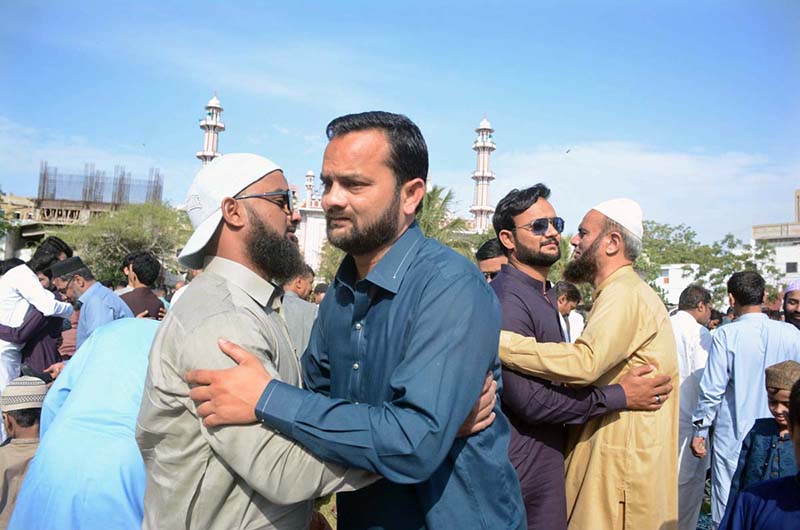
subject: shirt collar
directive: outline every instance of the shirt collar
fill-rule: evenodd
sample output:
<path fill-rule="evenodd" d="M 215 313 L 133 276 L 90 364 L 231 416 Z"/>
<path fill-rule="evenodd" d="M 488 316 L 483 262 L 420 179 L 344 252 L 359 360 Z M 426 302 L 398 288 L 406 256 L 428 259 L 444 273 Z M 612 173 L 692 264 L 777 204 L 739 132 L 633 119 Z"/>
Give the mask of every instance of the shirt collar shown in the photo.
<path fill-rule="evenodd" d="M 736 320 L 751 320 L 749 319 L 756 320 L 767 320 L 768 316 L 762 312 L 755 312 L 751 313 L 746 313 L 738 316 Z"/>
<path fill-rule="evenodd" d="M 274 309 L 280 308 L 280 298 L 283 290 L 263 278 L 247 267 L 237 262 L 217 256 L 206 256 L 204 270 L 214 273 L 240 288 L 262 307 L 270 306 Z"/>
<path fill-rule="evenodd" d="M 415 220 L 403 234 L 395 242 L 368 274 L 366 278 L 369 282 L 390 292 L 396 294 L 419 246 L 425 237 Z M 351 255 L 347 255 L 343 261 L 336 275 L 336 281 L 351 286 L 355 284 L 356 272 L 355 263 Z"/>
<path fill-rule="evenodd" d="M 99 281 L 95 281 L 95 283 L 90 287 L 80 296 L 78 300 L 81 304 L 85 304 L 85 302 L 95 294 L 102 286 Z"/>
<path fill-rule="evenodd" d="M 594 291 L 592 297 L 593 300 L 597 300 L 603 290 L 612 282 L 619 278 L 631 275 L 636 275 L 638 279 L 638 275 L 633 269 L 632 265 L 624 265 L 609 275 Z"/>
<path fill-rule="evenodd" d="M 501 267 L 501 272 L 509 275 L 518 281 L 524 282 L 534 289 L 539 293 L 543 295 L 549 290 L 551 286 L 549 281 L 545 282 L 540 281 L 532 277 L 510 264 L 503 264 Z"/>

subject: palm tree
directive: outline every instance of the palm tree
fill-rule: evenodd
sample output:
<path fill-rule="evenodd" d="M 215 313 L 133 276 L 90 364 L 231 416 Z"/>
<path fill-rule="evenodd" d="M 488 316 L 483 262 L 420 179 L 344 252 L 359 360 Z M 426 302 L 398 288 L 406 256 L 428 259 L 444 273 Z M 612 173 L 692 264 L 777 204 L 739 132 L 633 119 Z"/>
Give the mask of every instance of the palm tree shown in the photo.
<path fill-rule="evenodd" d="M 426 236 L 437 240 L 443 244 L 450 247 L 465 256 L 471 258 L 474 251 L 472 239 L 466 234 L 468 227 L 466 220 L 453 216 L 450 210 L 454 199 L 452 191 L 436 185 L 427 191 L 423 200 L 421 211 L 415 216 L 421 229 Z"/>

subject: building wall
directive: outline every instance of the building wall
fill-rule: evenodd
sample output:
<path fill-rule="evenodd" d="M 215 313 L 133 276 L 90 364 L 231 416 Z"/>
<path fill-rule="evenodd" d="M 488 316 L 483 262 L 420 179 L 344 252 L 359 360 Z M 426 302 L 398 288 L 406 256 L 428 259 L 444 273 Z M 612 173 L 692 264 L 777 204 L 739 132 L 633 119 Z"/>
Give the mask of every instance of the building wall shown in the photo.
<path fill-rule="evenodd" d="M 690 271 L 684 270 L 685 264 L 672 264 L 662 266 L 660 276 L 656 279 L 654 283 L 657 288 L 661 289 L 664 294 L 668 304 L 673 305 L 678 305 L 680 295 L 686 287 L 692 283 L 695 273 L 698 268 L 698 265 L 689 265 Z"/>
<path fill-rule="evenodd" d="M 781 286 L 793 280 L 800 279 L 800 245 L 793 245 L 779 246 L 775 245 L 775 264 L 782 276 L 780 282 Z"/>
<path fill-rule="evenodd" d="M 322 247 L 326 240 L 326 226 L 324 212 L 320 209 L 310 209 L 300 208 L 301 221 L 296 234 L 298 238 L 300 249 L 307 264 L 317 273 L 320 265 Z"/>

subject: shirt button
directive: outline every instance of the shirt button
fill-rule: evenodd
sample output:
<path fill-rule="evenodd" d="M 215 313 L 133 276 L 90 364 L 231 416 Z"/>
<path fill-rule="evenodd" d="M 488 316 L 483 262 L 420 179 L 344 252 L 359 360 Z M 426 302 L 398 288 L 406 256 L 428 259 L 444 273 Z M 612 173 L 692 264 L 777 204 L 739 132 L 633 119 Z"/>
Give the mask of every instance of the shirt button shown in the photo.
<path fill-rule="evenodd" d="M 353 364 L 353 370 L 358 370 L 360 366 L 358 362 L 357 362 Z"/>
<path fill-rule="evenodd" d="M 359 322 L 357 322 L 354 327 L 355 327 L 356 330 L 361 330 L 362 328 L 362 324 Z"/>

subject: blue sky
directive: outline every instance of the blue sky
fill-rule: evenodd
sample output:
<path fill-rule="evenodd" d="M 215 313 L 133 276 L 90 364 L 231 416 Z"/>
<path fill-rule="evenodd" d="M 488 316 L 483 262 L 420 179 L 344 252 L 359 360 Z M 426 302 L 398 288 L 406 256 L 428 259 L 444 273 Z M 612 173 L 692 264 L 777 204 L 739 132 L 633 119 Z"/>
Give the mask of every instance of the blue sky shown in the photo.
<path fill-rule="evenodd" d="M 218 92 L 227 129 L 219 141 L 222 152 L 258 152 L 282 164 L 290 181 L 301 187 L 306 170 L 320 171 L 326 122 L 339 114 L 375 109 L 403 112 L 419 124 L 431 150 L 431 181 L 455 191 L 457 212 L 465 216 L 472 199 L 473 131 L 485 113 L 495 129 L 493 202 L 512 189 L 543 181 L 553 189 L 552 201 L 572 231 L 591 205 L 614 196 L 629 196 L 641 202 L 647 219 L 692 225 L 706 242 L 732 232 L 747 239 L 751 224 L 792 221 L 792 193 L 800 182 L 800 3 L 791 1 L 753 2 L 470 2 L 256 2 L 9 2 L 0 21 L 0 186 L 16 194 L 36 195 L 39 161 L 43 158 L 63 172 L 78 172 L 87 161 L 111 173 L 117 163 L 144 177 L 150 165 L 160 167 L 166 178 L 165 198 L 179 204 L 199 164 L 193 154 L 201 148 L 202 132 L 197 125 L 214 90 Z"/>

